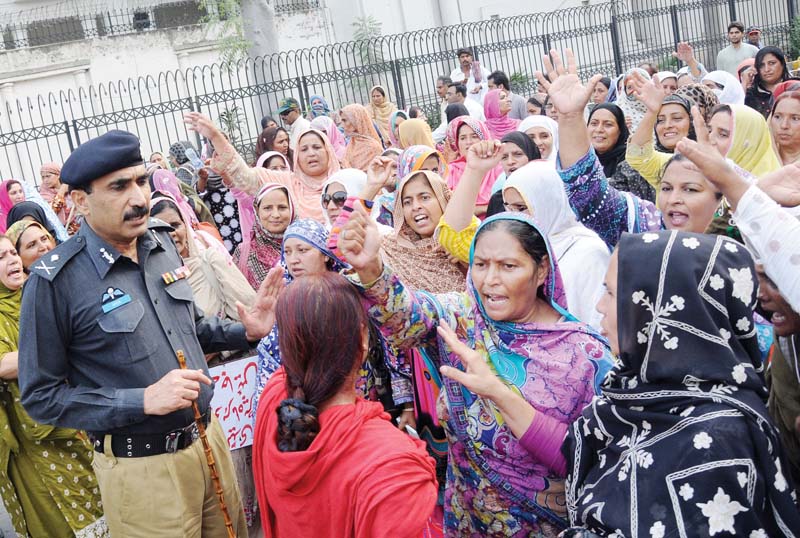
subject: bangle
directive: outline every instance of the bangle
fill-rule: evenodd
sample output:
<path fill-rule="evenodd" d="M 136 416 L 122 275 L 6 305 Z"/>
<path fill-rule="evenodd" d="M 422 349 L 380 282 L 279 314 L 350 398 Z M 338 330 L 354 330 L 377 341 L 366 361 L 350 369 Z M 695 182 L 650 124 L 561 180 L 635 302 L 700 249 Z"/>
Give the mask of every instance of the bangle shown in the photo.
<path fill-rule="evenodd" d="M 412 413 L 414 412 L 414 408 L 412 407 L 410 408 L 404 408 L 402 411 L 402 413 L 410 412 Z"/>

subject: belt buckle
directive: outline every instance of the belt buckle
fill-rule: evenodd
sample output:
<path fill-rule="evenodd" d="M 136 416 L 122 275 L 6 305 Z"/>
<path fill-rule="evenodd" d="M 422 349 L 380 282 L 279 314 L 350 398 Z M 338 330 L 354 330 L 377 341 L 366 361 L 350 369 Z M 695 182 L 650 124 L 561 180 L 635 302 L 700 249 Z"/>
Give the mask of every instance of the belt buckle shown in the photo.
<path fill-rule="evenodd" d="M 194 422 L 184 428 L 181 433 L 191 438 L 191 444 L 199 438 L 199 430 L 196 423 Z"/>
<path fill-rule="evenodd" d="M 179 447 L 179 443 L 182 436 L 184 432 L 179 430 L 171 432 L 167 435 L 165 448 L 167 453 L 174 453 L 178 451 Z"/>

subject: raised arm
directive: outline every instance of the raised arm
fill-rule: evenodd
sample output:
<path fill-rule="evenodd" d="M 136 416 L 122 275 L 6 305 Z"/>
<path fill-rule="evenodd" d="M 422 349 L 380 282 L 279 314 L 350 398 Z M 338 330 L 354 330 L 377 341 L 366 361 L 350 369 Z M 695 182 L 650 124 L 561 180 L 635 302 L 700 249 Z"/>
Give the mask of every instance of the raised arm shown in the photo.
<path fill-rule="evenodd" d="M 663 101 L 666 96 L 666 93 L 657 77 L 648 80 L 636 70 L 630 77 L 638 100 L 646 106 L 647 110 L 637 129 L 630 138 L 630 142 L 638 146 L 642 146 L 653 142 L 654 130 Z"/>
<path fill-rule="evenodd" d="M 384 265 L 380 255 L 381 238 L 376 223 L 370 218 L 362 205 L 358 203 L 339 236 L 338 248 L 355 273 L 346 276 L 361 289 L 366 301 L 369 315 L 377 324 L 389 344 L 398 349 L 407 349 L 432 344 L 436 337 L 435 329 L 440 319 L 439 299 L 444 298 L 446 302 L 457 302 L 464 294 L 446 294 L 435 297 L 422 292 L 415 292 L 407 288 L 388 266 Z M 447 313 L 448 324 L 455 325 L 455 307 Z"/>
<path fill-rule="evenodd" d="M 397 168 L 396 160 L 389 157 L 385 157 L 377 156 L 370 163 L 367 170 L 367 182 L 364 188 L 359 194 L 359 198 L 370 201 L 375 199 L 391 176 L 393 171 Z"/>
<path fill-rule="evenodd" d="M 184 114 L 184 121 L 189 129 L 208 139 L 215 148 L 215 153 L 211 162 L 211 168 L 218 172 L 227 186 L 236 188 L 254 197 L 265 182 L 276 182 L 289 186 L 290 173 L 269 171 L 263 168 L 252 168 L 246 163 L 211 119 L 197 111 Z"/>
<path fill-rule="evenodd" d="M 665 153 L 656 151 L 654 147 L 654 130 L 662 104 L 666 94 L 656 76 L 649 80 L 645 79 L 640 73 L 636 72 L 632 75 L 633 86 L 638 98 L 648 109 L 637 129 L 629 140 L 626 153 L 626 161 L 651 185 L 656 188 L 660 171 L 671 156 Z"/>
<path fill-rule="evenodd" d="M 589 136 L 583 118 L 583 111 L 599 76 L 592 77 L 588 86 L 583 85 L 577 75 L 577 64 L 571 51 L 567 50 L 567 67 L 565 68 L 558 53 L 552 50 L 553 63 L 545 57 L 545 65 L 549 70 L 548 77 L 552 82 L 548 90 L 551 99 L 559 111 L 559 149 L 558 170 L 565 184 L 565 188 L 572 207 L 583 224 L 596 231 L 610 247 L 615 246 L 622 232 L 631 231 L 637 232 L 660 228 L 660 221 L 651 202 L 643 201 L 632 195 L 618 191 L 610 185 L 590 144 Z M 546 81 L 542 73 L 536 73 L 541 82 Z"/>
<path fill-rule="evenodd" d="M 695 57 L 693 47 L 687 42 L 680 42 L 677 47 L 677 51 L 673 53 L 673 57 L 677 58 L 684 63 L 690 68 L 690 74 L 696 82 L 700 82 L 703 76 L 707 73 Z"/>
<path fill-rule="evenodd" d="M 577 65 L 575 57 L 571 49 L 566 49 L 566 56 L 567 64 L 565 68 L 560 55 L 556 50 L 551 50 L 552 63 L 549 57 L 543 57 L 547 75 L 537 71 L 536 76 L 541 84 L 546 86 L 549 80 L 548 96 L 559 112 L 559 158 L 562 167 L 568 168 L 575 164 L 589 152 L 591 147 L 589 135 L 584 120 L 584 111 L 595 86 L 603 75 L 594 75 L 585 87 L 577 74 Z"/>
<path fill-rule="evenodd" d="M 482 183 L 486 175 L 499 164 L 502 157 L 501 150 L 501 142 L 494 140 L 475 143 L 467 153 L 466 166 L 459 182 L 448 204 L 443 216 L 444 221 L 452 228 L 457 231 L 461 231 L 469 226 L 474 216 L 476 203 L 479 195 Z"/>

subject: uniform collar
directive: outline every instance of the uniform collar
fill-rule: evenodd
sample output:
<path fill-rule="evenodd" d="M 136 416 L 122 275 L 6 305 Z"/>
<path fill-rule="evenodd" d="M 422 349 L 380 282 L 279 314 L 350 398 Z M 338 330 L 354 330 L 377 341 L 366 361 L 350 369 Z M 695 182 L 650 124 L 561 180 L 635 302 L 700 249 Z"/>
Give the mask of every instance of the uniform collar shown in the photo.
<path fill-rule="evenodd" d="M 125 257 L 96 234 L 92 229 L 84 220 L 76 238 L 78 242 L 82 241 L 86 243 L 86 251 L 99 276 L 102 280 L 119 259 Z M 140 262 L 144 259 L 142 255 L 161 245 L 159 240 L 155 238 L 153 233 L 150 229 L 137 239 L 137 246 Z"/>

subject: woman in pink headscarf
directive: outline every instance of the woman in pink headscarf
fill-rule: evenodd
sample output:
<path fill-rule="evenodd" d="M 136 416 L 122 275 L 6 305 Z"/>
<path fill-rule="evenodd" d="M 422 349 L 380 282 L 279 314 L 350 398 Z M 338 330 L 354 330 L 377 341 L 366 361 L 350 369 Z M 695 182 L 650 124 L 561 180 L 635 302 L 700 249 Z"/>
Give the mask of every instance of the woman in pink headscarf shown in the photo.
<path fill-rule="evenodd" d="M 486 119 L 486 124 L 493 138 L 499 140 L 508 133 L 516 130 L 521 120 L 512 119 L 508 115 L 511 109 L 511 101 L 509 92 L 504 89 L 495 89 L 488 92 L 484 99 L 484 112 Z"/>
<path fill-rule="evenodd" d="M 239 214 L 239 222 L 242 233 L 242 243 L 237 247 L 237 251 L 251 235 L 257 218 L 256 211 L 254 207 L 254 195 L 234 187 L 230 189 L 237 201 Z M 255 168 L 262 168 L 273 171 L 282 172 L 286 172 L 291 170 L 289 162 L 287 158 L 283 153 L 276 151 L 269 151 L 264 153 L 257 159 Z"/>
<path fill-rule="evenodd" d="M 447 129 L 446 143 L 449 149 L 457 154 L 456 158 L 448 163 L 447 182 L 449 188 L 454 191 L 457 186 L 466 167 L 466 158 L 467 152 L 471 146 L 478 142 L 493 139 L 488 127 L 484 123 L 469 116 L 459 116 L 451 121 Z M 492 188 L 496 180 L 504 171 L 499 164 L 486 174 L 482 182 L 476 204 L 475 214 L 479 216 L 485 214 L 492 194 Z"/>
<path fill-rule="evenodd" d="M 346 139 L 334 122 L 329 116 L 321 116 L 314 118 L 311 122 L 311 127 L 325 133 L 333 147 L 337 160 L 341 163 L 344 159 L 346 151 Z"/>
<path fill-rule="evenodd" d="M 295 166 L 292 172 L 285 172 L 249 167 L 215 124 L 205 115 L 195 112 L 184 114 L 185 121 L 189 128 L 212 142 L 216 152 L 212 160 L 210 167 L 218 172 L 228 186 L 236 188 L 255 196 L 263 184 L 272 182 L 279 183 L 287 187 L 299 218 L 311 218 L 324 223 L 323 210 L 320 202 L 325 181 L 334 173 L 340 169 L 333 147 L 325 133 L 311 128 L 300 134 L 294 153 Z"/>
<path fill-rule="evenodd" d="M 60 175 L 61 167 L 58 163 L 52 162 L 42 164 L 40 171 L 41 183 L 39 188 L 39 192 L 43 200 L 48 202 L 62 224 L 66 225 L 72 205 L 67 195 L 67 186 L 60 183 Z"/>
<path fill-rule="evenodd" d="M 190 228 L 208 244 L 217 248 L 221 245 L 222 252 L 227 260 L 231 260 L 231 256 L 225 247 L 219 234 L 216 228 L 204 222 L 199 221 L 198 217 L 190 202 L 183 194 L 180 188 L 178 179 L 171 171 L 165 170 L 157 170 L 153 175 L 153 185 L 155 190 L 170 197 L 180 210 L 181 216 Z M 209 241 L 213 239 L 216 241 Z"/>
<path fill-rule="evenodd" d="M 18 180 L 10 179 L 0 183 L 0 233 L 5 233 L 7 228 L 6 222 L 8 214 L 13 206 L 21 202 L 25 201 L 25 196 L 22 184 Z"/>
<path fill-rule="evenodd" d="M 254 289 L 258 289 L 272 267 L 281 260 L 283 235 L 288 226 L 295 218 L 294 206 L 287 188 L 277 183 L 267 183 L 260 190 L 254 200 L 251 196 L 251 203 L 256 219 L 250 230 L 234 253 L 233 258 L 242 273 Z"/>
<path fill-rule="evenodd" d="M 383 152 L 383 147 L 379 136 L 365 107 L 359 104 L 351 104 L 344 107 L 340 113 L 344 132 L 350 138 L 347 148 L 343 165 L 347 168 L 355 168 L 366 172 L 371 161 Z"/>

